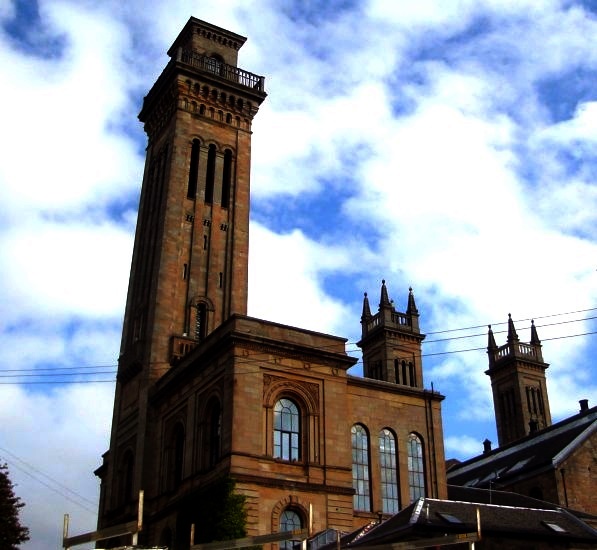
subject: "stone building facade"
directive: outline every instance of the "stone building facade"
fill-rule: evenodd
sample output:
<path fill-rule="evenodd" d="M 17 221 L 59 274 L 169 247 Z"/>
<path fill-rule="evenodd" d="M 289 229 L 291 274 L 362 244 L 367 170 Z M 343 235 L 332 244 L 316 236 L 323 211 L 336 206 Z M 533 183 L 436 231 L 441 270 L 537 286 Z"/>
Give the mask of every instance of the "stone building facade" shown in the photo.
<path fill-rule="evenodd" d="M 260 535 L 309 525 L 314 533 L 329 528 L 347 531 L 380 517 L 391 515 L 421 497 L 447 497 L 441 413 L 442 395 L 424 388 L 418 310 L 411 290 L 404 313 L 395 309 L 383 281 L 378 312 L 372 315 L 366 295 L 363 305 L 361 346 L 364 359 L 364 377 L 351 376 L 348 371 L 357 360 L 345 352 L 346 339 L 247 317 L 251 123 L 266 95 L 263 78 L 237 67 L 237 53 L 246 38 L 191 17 L 169 50 L 170 61 L 145 99 L 140 117 L 149 136 L 119 361 L 110 446 L 97 473 L 101 481 L 99 529 L 129 521 L 136 516 L 139 489 L 145 492 L 144 528 L 138 543 L 187 549 L 191 544 L 190 531 L 203 491 L 223 478 L 234 478 L 237 491 L 246 497 L 248 535 Z M 130 542 L 115 538 L 113 546 Z"/>

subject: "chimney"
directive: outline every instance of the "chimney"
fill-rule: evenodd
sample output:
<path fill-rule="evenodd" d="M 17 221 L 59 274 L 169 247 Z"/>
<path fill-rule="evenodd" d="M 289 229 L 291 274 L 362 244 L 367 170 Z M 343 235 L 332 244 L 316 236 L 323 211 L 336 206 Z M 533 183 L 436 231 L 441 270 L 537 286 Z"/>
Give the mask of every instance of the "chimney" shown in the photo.
<path fill-rule="evenodd" d="M 581 399 L 580 401 L 579 399 L 580 409 L 580 413 L 584 413 L 588 411 L 589 409 L 588 399 Z"/>
<path fill-rule="evenodd" d="M 492 443 L 490 440 L 486 439 L 483 442 L 483 446 L 484 448 L 483 453 L 486 454 L 492 451 Z"/>

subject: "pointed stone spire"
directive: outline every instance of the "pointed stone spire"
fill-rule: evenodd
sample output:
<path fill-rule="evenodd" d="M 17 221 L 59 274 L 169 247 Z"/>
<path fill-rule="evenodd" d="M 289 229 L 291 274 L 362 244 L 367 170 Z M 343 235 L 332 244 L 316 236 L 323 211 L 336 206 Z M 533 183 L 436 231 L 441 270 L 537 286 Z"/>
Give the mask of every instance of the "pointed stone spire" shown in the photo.
<path fill-rule="evenodd" d="M 511 315 L 509 312 L 508 317 L 508 334 L 507 341 L 508 343 L 517 342 L 519 341 L 519 339 L 514 326 L 514 323 L 511 317 Z"/>
<path fill-rule="evenodd" d="M 534 320 L 531 320 L 531 339 L 530 341 L 531 345 L 539 345 L 542 343 L 541 342 L 538 336 L 536 328 L 534 324 Z"/>
<path fill-rule="evenodd" d="M 363 320 L 370 319 L 372 315 L 371 312 L 367 293 L 366 291 L 364 294 L 362 313 L 361 320 Z"/>
<path fill-rule="evenodd" d="M 488 325 L 488 343 L 487 350 L 489 365 L 489 370 L 485 374 L 489 374 L 490 370 L 493 368 L 495 364 L 496 357 L 496 352 L 498 349 L 495 339 L 494 334 L 492 330 L 491 325 Z"/>
<path fill-rule="evenodd" d="M 385 282 L 385 278 L 383 281 L 382 279 L 381 295 L 379 307 L 381 311 L 381 309 L 386 307 L 391 308 L 392 306 L 388 296 L 388 293 Z"/>
<path fill-rule="evenodd" d="M 488 325 L 488 351 L 497 349 L 497 345 L 495 339 L 494 334 L 492 330 L 491 325 Z"/>
<path fill-rule="evenodd" d="M 418 315 L 418 311 L 416 305 L 412 287 L 409 287 L 408 303 L 406 311 L 407 315 Z"/>

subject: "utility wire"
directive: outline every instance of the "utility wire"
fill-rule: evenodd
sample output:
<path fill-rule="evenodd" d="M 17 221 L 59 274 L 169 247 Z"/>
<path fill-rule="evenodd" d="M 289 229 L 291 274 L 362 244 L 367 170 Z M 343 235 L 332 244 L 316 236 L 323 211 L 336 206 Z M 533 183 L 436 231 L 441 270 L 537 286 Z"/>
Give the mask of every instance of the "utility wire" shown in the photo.
<path fill-rule="evenodd" d="M 97 509 L 90 506 L 97 506 L 95 502 L 74 491 L 34 466 L 28 463 L 7 449 L 0 447 L 0 451 L 13 458 L 11 459 L 6 458 L 6 460 L 11 466 L 16 468 L 42 485 L 89 512 L 93 514 L 97 514 Z M 47 481 L 41 478 L 45 478 Z"/>
<path fill-rule="evenodd" d="M 97 366 L 61 367 L 34 369 L 14 369 L 0 370 L 0 378 L 23 378 L 28 377 L 37 379 L 33 381 L 16 381 L 6 382 L 0 381 L 0 385 L 15 384 L 46 384 L 87 383 L 113 383 L 115 379 L 103 380 L 38 380 L 40 378 L 66 377 L 117 374 L 116 365 L 96 365 Z M 484 346 L 457 350 L 450 350 L 442 352 L 424 353 L 417 356 L 421 358 L 431 356 L 446 355 L 483 350 Z M 422 343 L 434 343 L 480 337 L 487 333 L 474 334 L 429 340 Z M 597 315 L 590 317 L 537 325 L 538 328 L 549 326 L 556 326 L 595 319 Z M 544 343 L 546 341 L 585 336 L 595 334 L 594 331 L 580 334 L 543 338 Z M 597 308 L 589 308 L 589 309 L 546 315 L 535 319 L 547 318 L 597 310 Z M 478 325 L 429 333 L 426 334 L 441 334 L 483 327 L 487 325 Z M 241 362 L 245 360 L 249 362 L 255 361 L 260 354 L 269 357 L 268 353 L 251 353 L 250 357 L 238 358 Z M 350 346 L 344 349 L 348 354 L 358 352 L 359 348 L 351 348 Z M 338 347 L 335 345 L 316 348 L 322 350 Z M 494 331 L 495 335 L 506 332 L 506 330 Z M 92 371 L 91 369 L 112 369 L 114 370 Z M 513 321 L 516 322 L 526 321 L 527 319 Z M 508 323 L 504 322 L 496 325 L 503 325 Z M 360 360 L 356 365 L 363 364 Z M 73 372 L 58 372 L 60 371 L 75 371 Z M 354 342 L 347 342 L 347 344 L 354 344 Z M 85 371 L 81 369 L 90 369 L 89 371 Z M 262 361 L 267 362 L 267 358 Z"/>

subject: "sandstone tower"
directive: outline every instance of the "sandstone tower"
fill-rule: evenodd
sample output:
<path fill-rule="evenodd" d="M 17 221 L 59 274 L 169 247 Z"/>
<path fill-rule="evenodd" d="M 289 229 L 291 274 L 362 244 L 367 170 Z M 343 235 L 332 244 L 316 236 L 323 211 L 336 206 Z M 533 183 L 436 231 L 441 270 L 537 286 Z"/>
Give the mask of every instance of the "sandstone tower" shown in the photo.
<path fill-rule="evenodd" d="M 490 325 L 488 333 L 488 349 L 489 368 L 486 372 L 491 380 L 499 446 L 501 446 L 551 425 L 551 419 L 545 374 L 548 364 L 543 362 L 541 344 L 533 321 L 531 321 L 531 343 L 520 342 L 512 319 L 509 314 L 507 343 L 498 348 Z"/>

